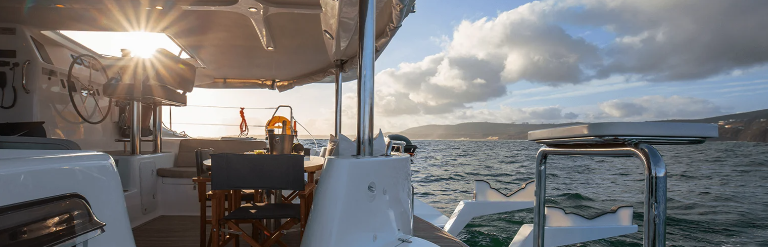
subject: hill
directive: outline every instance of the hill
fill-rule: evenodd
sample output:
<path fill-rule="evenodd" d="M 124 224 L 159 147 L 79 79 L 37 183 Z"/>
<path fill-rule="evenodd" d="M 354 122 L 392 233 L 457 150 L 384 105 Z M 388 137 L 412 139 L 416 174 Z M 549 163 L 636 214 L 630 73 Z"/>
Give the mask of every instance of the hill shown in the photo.
<path fill-rule="evenodd" d="M 768 118 L 768 109 L 759 110 L 755 111 L 739 113 L 724 115 L 714 117 L 699 119 L 690 119 L 668 120 L 662 120 L 665 122 L 680 122 L 703 123 L 718 123 L 721 121 L 739 120 L 756 119 Z"/>
<path fill-rule="evenodd" d="M 413 139 L 486 139 L 496 137 L 502 140 L 523 140 L 527 138 L 527 131 L 572 125 L 577 123 L 551 124 L 511 124 L 501 123 L 479 122 L 469 122 L 452 125 L 428 125 L 411 128 L 398 133 Z"/>
<path fill-rule="evenodd" d="M 579 124 L 579 122 L 555 124 L 524 124 L 502 123 L 478 122 L 470 122 L 451 125 L 429 125 L 414 127 L 396 133 L 405 135 L 412 139 L 482 139 L 515 140 L 526 140 L 528 131 Z M 768 142 L 768 109 L 732 114 L 700 119 L 687 119 L 665 120 L 661 122 L 673 122 L 706 123 L 718 124 L 719 128 L 720 137 L 714 140 L 727 141 L 739 141 Z"/>

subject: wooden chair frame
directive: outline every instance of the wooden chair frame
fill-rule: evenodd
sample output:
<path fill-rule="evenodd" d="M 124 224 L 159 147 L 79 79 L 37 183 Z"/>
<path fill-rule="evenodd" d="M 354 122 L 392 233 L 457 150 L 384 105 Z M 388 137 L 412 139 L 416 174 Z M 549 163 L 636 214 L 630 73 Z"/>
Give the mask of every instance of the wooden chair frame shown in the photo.
<path fill-rule="evenodd" d="M 206 233 L 206 225 L 211 224 L 211 220 L 207 218 L 207 202 L 209 199 L 213 202 L 212 193 L 210 197 L 207 190 L 207 185 L 211 180 L 210 178 L 202 177 L 196 177 L 198 178 L 193 178 L 193 182 L 196 183 L 197 188 L 198 192 L 198 199 L 200 206 L 200 247 L 210 247 L 212 243 L 212 233 L 210 232 Z M 223 208 L 225 212 L 230 212 L 236 208 L 235 206 L 240 204 L 235 201 L 229 200 L 224 208 Z M 254 201 L 245 201 L 248 202 L 254 203 L 257 202 L 261 202 L 260 197 L 254 197 Z M 259 190 L 254 192 L 255 195 L 259 194 Z M 224 196 L 226 199 L 226 194 L 230 194 L 226 192 Z M 241 199 L 241 203 L 243 198 L 238 198 Z M 206 240 L 206 235 L 208 236 Z"/>
<path fill-rule="evenodd" d="M 212 206 L 213 204 L 212 222 L 218 222 L 218 224 L 214 224 L 212 231 L 218 234 L 212 234 L 213 247 L 219 247 L 227 244 L 234 239 L 236 247 L 239 243 L 239 237 L 241 237 L 249 244 L 254 247 L 270 247 L 275 244 L 285 247 L 287 246 L 280 238 L 286 233 L 284 232 L 299 223 L 300 227 L 300 236 L 302 239 L 311 205 L 309 203 L 312 199 L 316 185 L 313 183 L 307 183 L 303 191 L 294 191 L 287 196 L 282 196 L 283 203 L 291 203 L 292 200 L 287 199 L 299 197 L 301 211 L 299 219 L 294 218 L 290 218 L 276 230 L 272 231 L 262 224 L 260 220 L 224 220 L 223 217 L 226 210 L 225 205 L 225 194 L 232 193 L 230 200 L 237 203 L 241 196 L 241 191 L 217 190 L 213 191 Z M 242 223 L 251 223 L 253 228 L 251 235 L 246 234 L 244 230 L 238 226 Z M 253 238 L 257 232 L 257 228 L 268 237 L 264 241 L 259 242 Z M 239 204 L 230 204 L 234 206 L 232 210 L 239 208 Z M 232 230 L 224 230 L 222 226 L 227 226 Z"/>

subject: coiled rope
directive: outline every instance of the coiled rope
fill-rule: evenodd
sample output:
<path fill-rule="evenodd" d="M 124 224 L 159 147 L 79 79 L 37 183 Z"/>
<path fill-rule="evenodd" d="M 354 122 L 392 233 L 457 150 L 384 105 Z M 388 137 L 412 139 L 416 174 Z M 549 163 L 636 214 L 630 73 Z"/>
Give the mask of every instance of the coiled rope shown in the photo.
<path fill-rule="evenodd" d="M 248 135 L 249 131 L 248 125 L 244 114 L 244 107 L 240 107 L 240 115 L 241 119 L 240 128 L 240 135 L 239 133 L 238 137 L 244 137 Z"/>

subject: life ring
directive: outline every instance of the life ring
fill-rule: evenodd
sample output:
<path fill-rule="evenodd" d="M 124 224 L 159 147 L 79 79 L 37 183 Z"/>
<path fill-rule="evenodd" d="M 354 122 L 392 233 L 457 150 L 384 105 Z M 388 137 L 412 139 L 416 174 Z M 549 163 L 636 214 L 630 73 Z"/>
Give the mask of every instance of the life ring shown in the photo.
<path fill-rule="evenodd" d="M 273 116 L 267 123 L 265 129 L 266 127 L 266 130 L 272 129 L 277 130 L 282 130 L 284 120 L 287 124 L 286 129 L 286 133 L 282 133 L 285 134 L 293 134 L 293 130 L 291 130 L 296 128 L 291 128 L 291 126 L 292 122 L 287 118 L 282 116 Z"/>

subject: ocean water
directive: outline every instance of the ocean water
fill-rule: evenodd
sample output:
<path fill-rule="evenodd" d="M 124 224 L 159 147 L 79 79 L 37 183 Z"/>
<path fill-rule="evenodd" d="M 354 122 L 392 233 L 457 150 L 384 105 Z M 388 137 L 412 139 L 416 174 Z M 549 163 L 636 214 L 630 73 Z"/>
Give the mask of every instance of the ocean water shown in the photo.
<path fill-rule="evenodd" d="M 768 246 L 768 144 L 740 142 L 709 142 L 701 145 L 679 146 L 656 146 L 668 166 L 667 242 L 668 246 Z M 485 180 L 505 194 L 515 190 L 524 183 L 534 179 L 535 154 L 541 145 L 526 141 L 417 140 L 413 141 L 419 147 L 412 166 L 415 196 L 450 217 L 459 200 L 472 199 L 474 180 Z M 644 176 L 641 162 L 634 158 L 583 157 L 549 156 L 547 170 L 547 204 L 562 207 L 568 211 L 588 215 L 603 213 L 618 205 L 634 205 L 633 222 L 640 227 L 637 233 L 583 243 L 578 246 L 642 246 L 642 217 Z M 471 247 L 507 247 L 521 226 L 533 223 L 532 208 L 474 218 L 457 237 Z M 307 147 L 316 147 L 312 140 L 300 140 Z M 325 146 L 326 140 L 318 140 L 319 147 Z"/>
<path fill-rule="evenodd" d="M 737 142 L 711 142 L 700 145 L 684 146 L 657 146 L 667 165 L 668 175 L 667 244 L 673 246 L 768 246 L 768 144 Z M 533 179 L 535 155 L 539 145 L 528 141 L 415 140 L 419 148 L 412 167 L 415 196 L 449 216 L 459 201 L 472 198 L 474 179 L 485 180 L 504 193 L 509 193 L 525 182 Z M 642 231 L 643 170 L 640 160 L 633 158 L 574 157 L 552 156 L 548 159 L 547 204 L 562 207 L 569 211 L 587 215 L 599 214 L 617 205 L 634 205 L 634 221 Z M 475 217 L 457 237 L 472 247 L 508 246 L 521 225 L 533 223 L 532 209 Z M 642 232 L 580 244 L 584 246 L 642 246 Z"/>

